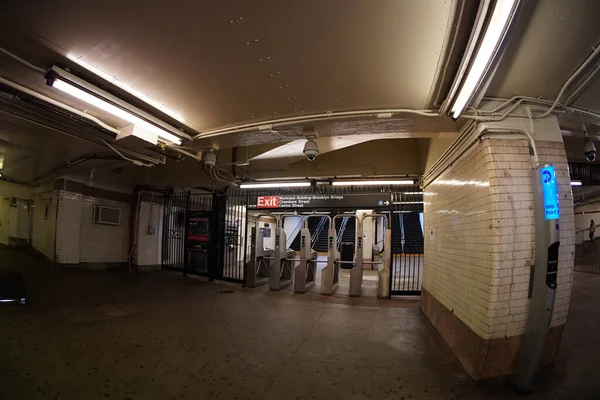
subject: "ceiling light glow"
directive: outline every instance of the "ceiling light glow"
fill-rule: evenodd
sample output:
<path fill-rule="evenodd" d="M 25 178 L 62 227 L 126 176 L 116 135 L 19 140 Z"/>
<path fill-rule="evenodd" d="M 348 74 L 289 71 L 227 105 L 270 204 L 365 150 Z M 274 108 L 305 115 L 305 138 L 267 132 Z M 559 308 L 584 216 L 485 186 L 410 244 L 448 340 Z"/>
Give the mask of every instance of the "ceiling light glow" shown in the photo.
<path fill-rule="evenodd" d="M 582 184 L 582 182 L 580 181 L 571 181 L 571 186 L 581 186 Z"/>
<path fill-rule="evenodd" d="M 163 139 L 169 142 L 177 144 L 181 144 L 181 139 L 174 135 L 156 126 L 145 121 L 129 112 L 115 106 L 104 100 L 78 88 L 71 84 L 56 77 L 52 82 L 53 87 L 76 98 L 113 115 L 157 134 L 159 138 Z"/>
<path fill-rule="evenodd" d="M 271 183 L 241 183 L 240 186 L 241 189 L 276 188 L 300 187 L 307 187 L 311 186 L 311 182 L 273 182 Z"/>
<path fill-rule="evenodd" d="M 333 181 L 332 184 L 334 186 L 364 186 L 385 185 L 413 185 L 415 181 L 411 180 L 365 180 L 363 181 Z"/>
<path fill-rule="evenodd" d="M 451 109 L 451 114 L 453 118 L 457 118 L 465 109 L 474 94 L 487 71 L 510 23 L 513 11 L 519 0 L 502 0 L 495 3 L 494 9 L 490 20 L 480 45 L 476 53 L 474 61 L 469 69 L 465 80 L 455 100 Z"/>

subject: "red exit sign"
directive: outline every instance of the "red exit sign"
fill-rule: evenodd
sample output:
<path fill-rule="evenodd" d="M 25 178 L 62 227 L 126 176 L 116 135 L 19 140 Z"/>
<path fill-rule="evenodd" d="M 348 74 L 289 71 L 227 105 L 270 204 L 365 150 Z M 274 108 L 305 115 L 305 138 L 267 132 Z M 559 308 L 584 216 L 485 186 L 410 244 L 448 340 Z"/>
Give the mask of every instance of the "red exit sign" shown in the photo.
<path fill-rule="evenodd" d="M 257 208 L 279 208 L 279 196 L 258 196 L 257 203 Z"/>

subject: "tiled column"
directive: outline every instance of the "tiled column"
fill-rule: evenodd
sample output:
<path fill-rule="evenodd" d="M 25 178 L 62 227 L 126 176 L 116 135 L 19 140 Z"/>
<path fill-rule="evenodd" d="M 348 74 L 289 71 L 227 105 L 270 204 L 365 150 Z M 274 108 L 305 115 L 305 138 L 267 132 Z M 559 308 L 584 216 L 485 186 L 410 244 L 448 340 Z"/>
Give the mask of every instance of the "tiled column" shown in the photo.
<path fill-rule="evenodd" d="M 530 266 L 534 263 L 535 247 L 534 204 L 531 173 L 532 163 L 527 140 L 485 139 L 449 167 L 424 190 L 425 206 L 425 241 L 424 276 L 421 307 L 471 375 L 476 379 L 505 375 L 511 373 L 520 348 L 525 328 L 529 304 L 528 293 Z M 561 229 L 558 284 L 554 313 L 543 362 L 552 362 L 557 351 L 568 310 L 573 265 L 574 223 L 572 195 L 565 151 L 562 141 L 535 141 L 541 163 L 551 163 L 555 165 L 558 180 L 561 211 L 560 224 Z"/>

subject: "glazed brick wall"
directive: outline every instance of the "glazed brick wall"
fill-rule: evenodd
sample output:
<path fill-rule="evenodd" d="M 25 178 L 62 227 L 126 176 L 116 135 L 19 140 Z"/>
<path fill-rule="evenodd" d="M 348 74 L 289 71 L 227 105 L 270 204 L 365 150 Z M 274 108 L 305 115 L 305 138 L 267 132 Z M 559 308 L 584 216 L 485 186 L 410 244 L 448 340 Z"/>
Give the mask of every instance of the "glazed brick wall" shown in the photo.
<path fill-rule="evenodd" d="M 129 212 L 130 204 L 87 196 L 83 196 L 80 205 L 81 210 L 80 231 L 80 262 L 91 263 L 108 263 L 127 262 L 128 258 L 129 228 Z M 94 214 L 96 206 L 103 206 L 120 209 L 121 211 L 120 225 L 111 225 L 99 224 L 94 222 Z"/>
<path fill-rule="evenodd" d="M 55 191 L 58 201 L 58 213 L 56 217 L 56 262 L 62 264 L 97 263 L 108 263 L 127 262 L 128 255 L 129 227 L 129 204 L 110 200 L 100 199 L 72 192 L 61 190 Z M 98 224 L 94 222 L 94 209 L 96 205 L 112 207 L 121 209 L 121 223 L 117 226 Z"/>
<path fill-rule="evenodd" d="M 530 265 L 534 262 L 535 240 L 533 189 L 531 174 L 531 158 L 526 140 L 500 140 L 486 139 L 466 154 L 425 189 L 425 254 L 423 287 L 483 339 L 490 339 L 523 335 L 529 306 L 528 293 Z M 561 211 L 560 223 L 561 235 L 558 284 L 552 327 L 566 323 L 571 287 L 574 244 L 574 221 L 572 195 L 564 146 L 558 142 L 538 142 L 537 147 L 541 162 L 551 162 L 555 166 L 558 180 Z"/>

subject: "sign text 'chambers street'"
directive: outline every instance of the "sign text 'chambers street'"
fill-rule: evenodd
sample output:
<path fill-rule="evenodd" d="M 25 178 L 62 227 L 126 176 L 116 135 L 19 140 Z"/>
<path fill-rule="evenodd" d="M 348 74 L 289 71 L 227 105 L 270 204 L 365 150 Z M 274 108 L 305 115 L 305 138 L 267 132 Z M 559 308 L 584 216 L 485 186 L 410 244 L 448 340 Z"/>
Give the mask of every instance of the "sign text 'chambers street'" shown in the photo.
<path fill-rule="evenodd" d="M 326 208 L 363 207 L 388 207 L 391 203 L 391 194 L 382 193 L 380 194 L 312 194 L 261 196 L 256 196 L 256 203 L 250 205 L 249 208 L 268 209 L 287 208 L 291 209 L 300 208 L 314 208 L 321 207 Z"/>

